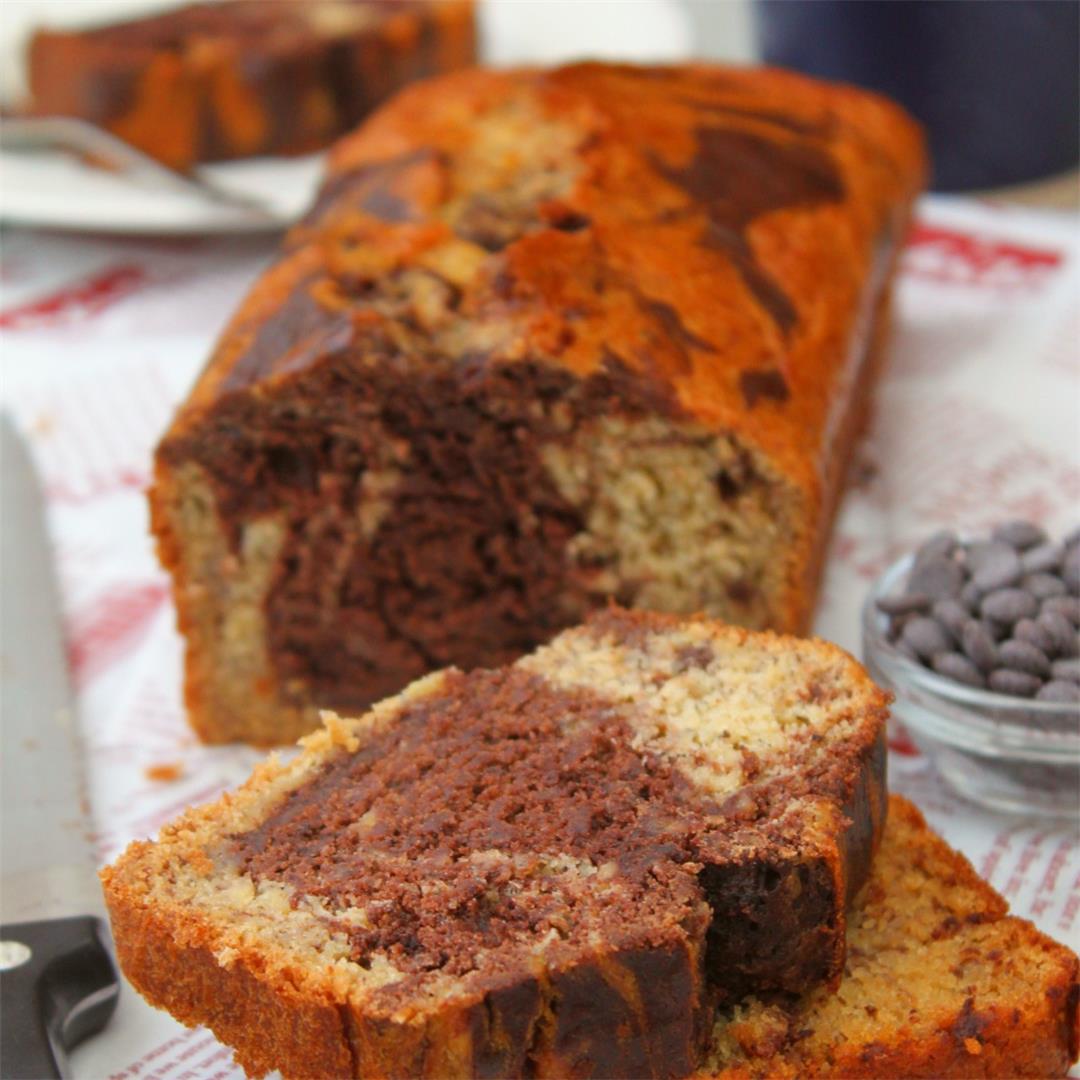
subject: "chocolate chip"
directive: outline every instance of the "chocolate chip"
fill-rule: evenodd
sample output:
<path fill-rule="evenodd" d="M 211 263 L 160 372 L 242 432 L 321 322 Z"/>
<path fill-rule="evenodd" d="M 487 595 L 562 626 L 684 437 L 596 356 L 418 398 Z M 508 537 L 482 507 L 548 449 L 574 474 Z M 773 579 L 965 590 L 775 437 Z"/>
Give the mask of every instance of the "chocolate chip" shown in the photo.
<path fill-rule="evenodd" d="M 1046 534 L 1044 530 L 1033 523 L 1022 520 L 1015 520 L 1004 524 L 995 529 L 993 533 L 993 538 L 1021 550 L 1029 548 L 1046 540 Z"/>
<path fill-rule="evenodd" d="M 1036 621 L 1038 626 L 1045 631 L 1052 641 L 1052 648 L 1048 651 L 1051 655 L 1055 654 L 1060 657 L 1068 657 L 1076 655 L 1076 632 L 1071 622 L 1061 612 L 1049 611 L 1043 611 Z"/>
<path fill-rule="evenodd" d="M 1050 674 L 1051 668 L 1050 661 L 1044 652 L 1029 642 L 1014 640 L 1010 640 L 999 645 L 997 652 L 1001 666 L 1044 678 Z"/>
<path fill-rule="evenodd" d="M 1062 546 L 1050 542 L 1041 544 L 1022 553 L 1021 562 L 1024 572 L 1029 574 L 1053 571 L 1059 567 L 1063 554 Z"/>
<path fill-rule="evenodd" d="M 1068 596 L 1055 596 L 1042 601 L 1040 608 L 1040 613 L 1055 613 L 1063 615 L 1075 626 L 1080 625 L 1080 598 Z"/>
<path fill-rule="evenodd" d="M 974 687 L 984 688 L 986 684 L 984 676 L 976 666 L 963 654 L 956 652 L 940 653 L 933 658 L 932 665 L 935 671 L 943 676 Z"/>
<path fill-rule="evenodd" d="M 781 402 L 788 400 L 790 393 L 785 377 L 778 369 L 771 368 L 759 370 L 745 370 L 740 374 L 739 385 L 746 407 L 752 410 L 760 398 Z"/>
<path fill-rule="evenodd" d="M 932 536 L 917 549 L 914 559 L 916 564 L 927 560 L 951 556 L 959 544 L 956 535 L 950 530 L 942 530 Z"/>
<path fill-rule="evenodd" d="M 963 628 L 971 615 L 962 603 L 955 599 L 948 598 L 934 602 L 931 611 L 932 616 L 939 622 L 959 641 Z"/>
<path fill-rule="evenodd" d="M 1035 695 L 1036 700 L 1068 704 L 1080 702 L 1080 684 L 1070 681 L 1054 680 L 1044 684 Z"/>
<path fill-rule="evenodd" d="M 317 478 L 311 462 L 306 455 L 284 446 L 272 446 L 267 449 L 266 456 L 267 467 L 273 475 L 273 480 L 283 486 L 308 491 L 316 490 Z"/>
<path fill-rule="evenodd" d="M 1034 616 L 1039 610 L 1038 600 L 1026 591 L 1016 588 L 1001 588 L 984 595 L 980 605 L 980 613 L 996 622 L 1011 626 L 1020 619 Z"/>
<path fill-rule="evenodd" d="M 1051 596 L 1062 595 L 1066 594 L 1066 587 L 1063 581 L 1056 575 L 1043 572 L 1030 574 L 1021 580 L 1020 587 L 1040 601 Z"/>
<path fill-rule="evenodd" d="M 912 648 L 921 659 L 931 660 L 936 654 L 951 650 L 952 644 L 948 631 L 934 619 L 926 617 L 915 617 L 904 626 L 902 640 Z"/>
<path fill-rule="evenodd" d="M 916 662 L 920 662 L 920 658 L 916 650 L 902 639 L 895 644 L 898 651 L 908 658 Z"/>
<path fill-rule="evenodd" d="M 1029 698 L 1045 682 L 1069 684 L 1080 681 L 1080 595 L 1080 560 L 1080 528 L 1060 543 L 1050 541 L 1044 529 L 1030 522 L 1014 520 L 997 527 L 989 538 L 960 542 L 952 531 L 943 529 L 926 539 L 914 554 L 904 593 L 877 599 L 877 607 L 886 617 L 886 636 L 902 654 L 961 684 L 978 687 L 989 684 L 994 691 Z"/>
<path fill-rule="evenodd" d="M 586 215 L 574 211 L 566 210 L 551 223 L 555 229 L 565 232 L 576 232 L 584 230 L 591 225 L 591 219 Z"/>
<path fill-rule="evenodd" d="M 1019 671 L 1007 668 L 1001 668 L 991 672 L 988 679 L 990 689 L 998 693 L 1019 697 L 1031 697 L 1038 691 L 1041 685 L 1041 681 L 1038 677 Z"/>
<path fill-rule="evenodd" d="M 726 502 L 731 501 L 741 494 L 742 490 L 742 485 L 738 483 L 728 470 L 724 469 L 720 469 L 714 476 L 714 481 L 722 499 Z"/>
<path fill-rule="evenodd" d="M 959 601 L 973 614 L 978 612 L 980 602 L 983 595 L 983 591 L 973 580 L 966 583 L 960 592 Z"/>
<path fill-rule="evenodd" d="M 912 618 L 916 617 L 916 613 L 907 613 L 901 615 L 889 617 L 887 636 L 889 640 L 895 643 L 901 639 L 903 630 L 908 621 Z"/>
<path fill-rule="evenodd" d="M 1069 591 L 1074 594 L 1080 593 L 1080 546 L 1073 546 L 1067 553 L 1062 562 L 1061 576 Z"/>
<path fill-rule="evenodd" d="M 716 654 L 712 647 L 704 643 L 692 645 L 683 645 L 676 649 L 673 665 L 676 671 L 681 672 L 707 668 L 716 658 Z"/>
<path fill-rule="evenodd" d="M 1014 585 L 1022 576 L 1022 567 L 1019 556 L 1015 550 L 1004 545 L 998 545 L 995 550 L 989 552 L 981 559 L 972 579 L 979 588 L 988 592 Z"/>
<path fill-rule="evenodd" d="M 993 637 L 982 623 L 972 618 L 964 627 L 961 636 L 961 644 L 964 652 L 982 671 L 988 671 L 997 666 L 997 647 Z"/>
<path fill-rule="evenodd" d="M 1055 640 L 1053 635 L 1043 626 L 1038 622 L 1029 618 L 1018 620 L 1013 629 L 1012 636 L 1015 640 L 1024 641 L 1033 645 L 1048 655 L 1052 654 L 1055 650 Z"/>
<path fill-rule="evenodd" d="M 912 593 L 928 595 L 935 599 L 958 595 L 964 583 L 964 572 L 962 567 L 952 559 L 944 556 L 932 556 L 918 562 L 913 566 L 909 579 L 907 589 Z"/>
<path fill-rule="evenodd" d="M 970 572 L 975 573 L 985 562 L 989 558 L 1004 551 L 1014 550 L 1009 546 L 997 541 L 983 539 L 968 542 L 963 549 L 963 558 Z"/>
<path fill-rule="evenodd" d="M 919 613 L 924 612 L 930 607 L 931 597 L 921 594 L 912 594 L 906 593 L 881 597 L 876 601 L 876 605 L 880 611 L 891 616 L 899 616 L 915 612 Z"/>
<path fill-rule="evenodd" d="M 1051 675 L 1054 680 L 1062 680 L 1074 682 L 1080 682 L 1080 659 L 1073 658 L 1055 660 L 1051 665 Z"/>

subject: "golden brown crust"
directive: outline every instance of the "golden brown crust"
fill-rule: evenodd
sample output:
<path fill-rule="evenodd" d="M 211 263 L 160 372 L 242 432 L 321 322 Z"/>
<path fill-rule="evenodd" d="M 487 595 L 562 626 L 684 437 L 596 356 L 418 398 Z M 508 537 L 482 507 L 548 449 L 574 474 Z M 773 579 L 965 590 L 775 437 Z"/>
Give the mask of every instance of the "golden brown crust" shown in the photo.
<path fill-rule="evenodd" d="M 836 997 L 816 990 L 795 1005 L 766 1007 L 759 1002 L 717 1023 L 714 1035 L 715 1067 L 699 1075 L 710 1080 L 789 1080 L 796 1077 L 869 1078 L 908 1077 L 1063 1077 L 1076 1057 L 1080 1019 L 1077 957 L 1024 920 L 1008 916 L 1006 903 L 973 869 L 967 859 L 944 843 L 927 826 L 920 812 L 907 799 L 891 796 L 885 847 L 852 916 L 849 940 L 853 953 Z M 921 902 L 933 915 L 922 922 L 916 909 Z M 979 975 L 984 966 L 995 972 L 991 978 Z M 872 946 L 875 954 L 864 958 L 860 951 Z"/>
<path fill-rule="evenodd" d="M 976 875 L 967 860 L 931 833 L 916 808 L 895 795 L 890 806 L 890 833 L 905 833 L 898 843 L 905 865 L 920 865 L 977 932 L 995 933 L 994 943 L 1025 961 L 1045 956 L 1045 968 L 1027 967 L 1030 984 L 1023 995 L 1001 993 L 992 1000 L 966 998 L 959 978 L 951 1006 L 934 1014 L 933 1023 L 908 1031 L 879 1026 L 872 1040 L 838 1037 L 832 1054 L 816 1057 L 782 1051 L 782 1041 L 771 1049 L 758 1038 L 754 1055 L 702 1075 L 715 1080 L 809 1077 L 1062 1077 L 1076 1057 L 1078 1010 L 1076 957 L 1022 920 L 1006 916 L 1004 901 Z M 290 985 L 288 975 L 252 977 L 263 966 L 260 957 L 246 957 L 225 968 L 214 959 L 212 941 L 197 924 L 150 906 L 116 868 L 102 873 L 120 960 L 127 977 L 151 1002 L 166 1007 L 183 1022 L 208 1024 L 237 1051 L 238 1060 L 253 1077 L 278 1068 L 287 1076 L 399 1076 L 403 1033 L 396 1040 L 359 1025 L 351 1013 Z M 447 1058 L 425 1075 L 464 1075 Z M 901 875 L 879 883 L 887 898 Z M 858 1000 L 851 1006 L 859 1012 L 877 1003 Z M 800 1025 L 814 1024 L 813 1012 L 800 1018 Z M 325 1063 L 323 1071 L 312 1072 L 311 1062 Z"/>
<path fill-rule="evenodd" d="M 511 995 L 492 994 L 471 1008 L 449 1010 L 426 1024 L 395 1023 L 370 1017 L 344 1003 L 327 1000 L 293 985 L 286 970 L 267 978 L 265 956 L 256 951 L 236 956 L 227 967 L 217 961 L 213 951 L 214 934 L 187 912 L 166 913 L 151 906 L 108 868 L 102 874 L 118 958 L 127 979 L 151 1004 L 166 1009 L 183 1024 L 207 1026 L 234 1051 L 237 1061 L 252 1078 L 278 1071 L 291 1080 L 339 1080 L 344 1077 L 389 1078 L 411 1076 L 450 1080 L 478 1075 L 502 1076 L 521 1075 L 522 1064 L 505 1038 L 529 1008 L 527 985 Z"/>
<path fill-rule="evenodd" d="M 513 490 L 507 503 L 558 507 L 536 528 L 555 555 L 502 569 L 505 615 L 477 610 L 461 621 L 491 623 L 495 644 L 450 645 L 435 631 L 477 592 L 473 580 L 503 562 L 483 531 L 460 546 L 485 551 L 483 565 L 461 571 L 462 588 L 426 589 L 444 608 L 420 615 L 408 568 L 370 570 L 367 585 L 351 585 L 351 629 L 337 623 L 346 600 L 296 622 L 333 626 L 335 639 L 363 638 L 357 649 L 373 672 L 347 677 L 284 671 L 282 652 L 324 654 L 333 643 L 270 645 L 270 623 L 253 630 L 267 658 L 244 658 L 251 675 L 222 660 L 220 627 L 228 615 L 224 573 L 197 571 L 177 517 L 186 489 L 179 467 L 194 458 L 221 460 L 213 424 L 230 431 L 288 395 L 318 397 L 368 377 L 380 355 L 398 361 L 433 414 L 454 411 L 419 380 L 434 368 L 467 371 L 471 386 L 511 369 L 530 395 L 543 396 L 527 379 L 539 372 L 550 397 L 597 384 L 616 416 L 633 394 L 634 408 L 673 419 L 694 438 L 725 437 L 768 490 L 762 524 L 772 528 L 768 589 L 736 571 L 707 597 L 712 615 L 793 632 L 809 625 L 845 468 L 879 367 L 892 267 L 924 168 L 919 133 L 899 109 L 872 95 L 771 70 L 736 71 L 704 66 L 637 68 L 585 64 L 551 71 L 468 71 L 410 88 L 338 146 L 320 200 L 230 322 L 209 365 L 161 443 L 150 502 L 162 560 L 173 576 L 180 624 L 188 638 L 187 697 L 192 722 L 205 740 L 280 743 L 313 726 L 312 704 L 359 707 L 435 666 L 500 663 L 578 619 L 604 596 L 684 612 L 707 604 L 659 592 L 635 595 L 654 567 L 638 566 L 611 585 L 585 583 L 595 567 L 557 539 L 581 510 L 547 489 Z M 422 306 L 398 318 L 366 297 L 420 286 L 444 296 L 452 315 Z M 427 461 L 401 430 L 384 437 L 373 421 L 364 439 Z M 221 499 L 207 512 L 237 524 L 269 509 L 228 510 Z M 346 591 L 327 581 L 301 589 L 301 604 Z M 250 710 L 244 719 L 224 687 L 241 679 Z M 374 549 L 351 539 L 354 566 L 375 566 Z M 400 537 L 378 539 L 382 549 L 399 548 L 417 528 L 402 525 Z M 257 486 L 237 464 L 220 484 Z M 293 548 L 326 565 L 333 559 L 297 538 Z M 390 485 L 407 467 L 396 460 L 378 465 Z M 594 553 L 599 567 L 625 547 L 618 540 Z M 400 612 L 383 613 L 384 600 L 397 589 Z M 354 527 L 348 498 L 336 531 Z M 564 567 L 566 589 L 553 590 L 553 567 Z M 701 567 L 678 569 L 679 580 L 697 581 Z M 516 462 L 510 472 L 531 476 L 536 463 Z M 288 492 L 284 511 L 298 517 L 296 492 Z M 492 463 L 473 461 L 473 472 L 487 476 Z M 278 602 L 294 613 L 298 596 Z"/>
<path fill-rule="evenodd" d="M 257 978 L 243 962 L 226 968 L 218 963 L 210 949 L 199 943 L 199 926 L 180 922 L 184 937 L 177 935 L 178 922 L 151 908 L 107 869 L 102 873 L 118 960 L 127 978 L 152 1005 L 168 1009 L 175 1018 L 190 1026 L 207 1025 L 232 1048 L 247 1074 L 256 1078 L 278 1069 L 288 1076 L 312 1077 L 311 1062 L 324 1063 L 321 1075 L 330 1078 L 355 1075 L 345 1031 L 341 1007 L 311 1000 L 289 989 L 283 979 L 273 983 Z"/>
<path fill-rule="evenodd" d="M 864 92 L 770 69 L 740 71 L 691 66 L 667 71 L 583 65 L 547 72 L 463 72 L 409 88 L 335 149 L 329 180 L 421 150 L 415 169 L 467 151 L 472 120 L 510 94 L 530 99 L 552 119 L 569 119 L 580 134 L 574 154 L 579 177 L 556 209 L 586 215 L 610 247 L 609 259 L 654 300 L 671 305 L 688 331 L 715 348 L 693 350 L 686 369 L 672 353 L 656 356 L 656 380 L 672 385 L 686 411 L 706 424 L 744 434 L 804 489 L 818 491 L 833 455 L 837 426 L 846 414 L 858 352 L 854 324 L 865 335 L 872 310 L 860 311 L 860 301 L 875 302 L 878 292 L 869 288 L 877 260 L 879 287 L 897 247 L 911 202 L 923 180 L 922 142 L 913 124 L 896 106 Z M 685 162 L 695 154 L 695 132 L 712 125 L 782 147 L 772 122 L 754 117 L 776 115 L 778 124 L 806 125 L 806 133 L 786 139 L 811 146 L 835 167 L 844 196 L 804 205 L 798 190 L 776 196 L 776 205 L 746 210 L 748 241 L 763 270 L 774 278 L 799 314 L 789 340 L 732 265 L 731 253 L 701 244 L 700 232 L 711 212 L 705 202 L 657 171 L 657 161 Z M 515 326 L 540 347 L 572 318 L 568 295 L 593 257 L 575 235 L 544 230 L 523 235 L 502 251 L 500 260 L 525 286 L 515 298 Z M 239 373 L 234 328 L 261 321 L 293 288 L 274 270 L 234 322 L 191 398 L 195 409 L 207 408 L 221 390 L 235 391 L 277 375 L 283 357 L 262 356 L 262 366 Z M 640 364 L 635 342 L 652 328 L 646 312 L 601 310 L 587 313 L 572 344 L 547 358 L 583 376 L 599 367 L 605 343 L 632 365 Z M 444 166 L 433 183 L 411 184 L 411 171 L 389 185 L 411 213 L 428 217 L 455 194 Z M 333 243 L 337 233 L 362 224 L 332 210 L 298 236 L 302 244 Z M 770 399 L 767 385 L 756 394 L 739 383 L 747 372 L 767 372 L 772 364 L 788 383 L 786 404 Z M 469 305 L 484 312 L 497 296 L 494 275 L 484 275 L 472 285 L 478 295 Z M 686 101 L 699 95 L 720 119 Z"/>
<path fill-rule="evenodd" d="M 245 688 L 281 726 L 233 727 L 214 681 L 214 636 L 195 631 L 194 596 L 207 587 L 185 564 L 171 508 L 182 495 L 175 464 L 208 438 L 215 414 L 281 397 L 340 372 L 344 385 L 355 381 L 344 355 L 361 365 L 419 336 L 424 364 L 451 362 L 487 379 L 505 368 L 540 369 L 583 385 L 615 369 L 661 412 L 703 434 L 728 437 L 767 464 L 770 481 L 787 499 L 775 556 L 777 583 L 750 622 L 793 632 L 808 627 L 846 465 L 879 365 L 892 268 L 924 169 L 919 131 L 898 108 L 868 93 L 775 70 L 729 70 L 703 65 L 656 69 L 585 64 L 549 71 L 465 71 L 407 89 L 335 148 L 327 182 L 314 209 L 232 319 L 202 377 L 161 444 L 152 499 L 162 558 L 174 577 L 181 622 L 189 636 L 188 699 L 194 722 L 205 738 L 277 742 L 312 723 L 304 694 L 291 696 L 272 676 Z M 396 323 L 363 297 L 413 275 L 451 294 L 454 325 L 428 330 L 422 310 Z M 380 655 L 375 668 L 413 678 L 432 644 L 413 626 L 390 645 L 409 656 Z M 440 653 L 429 666 L 499 662 L 504 658 Z M 568 590 L 564 625 L 582 616 L 585 601 Z M 344 708 L 324 687 L 309 699 Z"/>
<path fill-rule="evenodd" d="M 270 759 L 238 793 L 184 815 L 153 844 L 135 843 L 103 876 L 122 964 L 137 988 L 187 1022 L 208 1022 L 254 1072 L 273 1067 L 301 1076 L 318 1060 L 343 1061 L 342 1042 L 358 1075 L 681 1076 L 696 1067 L 714 995 L 741 993 L 744 987 L 800 989 L 834 973 L 843 960 L 842 909 L 867 868 L 881 825 L 883 695 L 853 660 L 834 646 L 689 619 L 610 609 L 502 672 L 439 673 L 356 721 L 333 718 L 287 766 Z M 229 1005 L 199 1014 L 202 986 L 216 980 Z M 300 1002 L 295 1030 L 284 1018 Z"/>
<path fill-rule="evenodd" d="M 515 334 L 498 360 L 512 360 L 531 348 L 582 377 L 598 369 L 607 347 L 635 369 L 643 364 L 641 344 L 655 338 L 655 320 L 623 294 L 581 311 L 588 266 L 627 277 L 653 302 L 669 305 L 687 332 L 710 347 L 691 347 L 689 357 L 659 348 L 647 359 L 654 379 L 674 391 L 684 411 L 711 429 L 733 431 L 763 452 L 806 496 L 806 530 L 793 563 L 802 570 L 825 529 L 819 523 L 833 500 L 850 436 L 845 421 L 863 408 L 857 388 L 863 349 L 924 170 L 921 137 L 898 107 L 865 92 L 770 69 L 732 70 L 690 65 L 672 69 L 638 69 L 585 64 L 548 72 L 466 71 L 410 87 L 334 149 L 329 182 L 414 153 L 417 162 L 387 184 L 407 214 L 428 219 L 455 196 L 454 183 L 468 182 L 441 162 L 465 157 L 474 119 L 509 97 L 519 97 L 578 132 L 573 160 L 579 175 L 570 190 L 542 211 L 551 219 L 572 214 L 586 216 L 607 249 L 601 259 L 579 233 L 548 230 L 525 233 L 491 259 L 492 270 L 471 281 L 461 307 L 479 317 L 511 321 Z M 732 252 L 700 242 L 713 210 L 701 197 L 680 189 L 670 176 L 694 158 L 696 133 L 711 126 L 774 146 L 808 146 L 834 167 L 844 195 L 816 202 L 797 189 L 776 195 L 774 204 L 730 213 L 743 221 L 753 258 L 788 298 L 798 317 L 787 336 L 733 265 Z M 260 282 L 225 332 L 178 425 L 189 426 L 221 395 L 294 375 L 319 354 L 299 362 L 290 354 L 252 357 L 242 342 L 283 303 L 299 281 L 318 268 L 327 248 L 350 233 L 376 245 L 400 234 L 348 208 L 331 208 L 296 236 L 302 250 Z M 813 603 L 801 572 L 795 576 L 777 629 L 804 629 Z M 452 230 L 433 223 L 399 258 L 414 261 Z M 732 148 L 732 169 L 749 169 L 745 184 L 755 184 L 767 159 L 740 162 Z M 511 304 L 498 299 L 508 274 L 518 283 Z M 556 350 L 548 347 L 573 322 L 573 343 Z M 775 370 L 785 386 L 769 384 Z M 737 190 L 729 200 L 754 198 Z"/>

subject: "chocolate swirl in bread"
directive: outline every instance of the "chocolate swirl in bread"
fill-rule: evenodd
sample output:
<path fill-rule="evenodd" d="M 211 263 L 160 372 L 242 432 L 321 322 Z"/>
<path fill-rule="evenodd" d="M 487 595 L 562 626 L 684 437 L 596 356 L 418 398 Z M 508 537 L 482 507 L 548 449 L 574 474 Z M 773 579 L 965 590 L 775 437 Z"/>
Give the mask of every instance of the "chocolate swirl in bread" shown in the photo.
<path fill-rule="evenodd" d="M 135 844 L 104 877 L 119 954 L 129 978 L 150 999 L 189 1023 L 209 1023 L 253 1074 L 276 1068 L 288 1075 L 557 1076 L 683 1077 L 700 1063 L 715 1006 L 749 990 L 799 992 L 842 971 L 846 902 L 866 878 L 884 821 L 883 696 L 850 658 L 832 646 L 669 617 L 611 610 L 505 669 L 433 674 L 358 720 L 331 720 L 290 766 L 271 761 L 236 795 L 185 816 L 153 844 Z"/>
<path fill-rule="evenodd" d="M 806 627 L 848 451 L 866 405 L 892 261 L 923 171 L 918 133 L 898 109 L 868 94 L 775 71 L 730 71 L 704 66 L 661 69 L 583 65 L 546 72 L 465 72 L 408 90 L 337 147 L 321 198 L 239 311 L 159 450 L 152 506 L 163 561 L 173 571 L 181 625 L 188 638 L 188 699 L 194 725 L 205 738 L 279 742 L 314 725 L 316 706 L 357 709 L 435 667 L 506 663 L 613 598 L 630 607 L 718 616 L 747 626 Z"/>

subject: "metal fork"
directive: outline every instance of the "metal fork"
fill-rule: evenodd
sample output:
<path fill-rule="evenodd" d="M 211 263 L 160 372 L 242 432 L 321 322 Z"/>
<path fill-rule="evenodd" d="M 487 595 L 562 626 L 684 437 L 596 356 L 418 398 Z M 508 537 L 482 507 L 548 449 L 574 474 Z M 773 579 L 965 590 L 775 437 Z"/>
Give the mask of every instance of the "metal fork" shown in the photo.
<path fill-rule="evenodd" d="M 80 119 L 56 116 L 44 117 L 3 117 L 0 121 L 0 148 L 13 151 L 31 151 L 43 149 L 59 149 L 90 157 L 119 172 L 142 178 L 159 187 L 166 186 L 193 194 L 211 202 L 278 225 L 288 224 L 258 197 L 236 192 L 195 173 L 173 168 L 151 157 L 113 134 Z"/>

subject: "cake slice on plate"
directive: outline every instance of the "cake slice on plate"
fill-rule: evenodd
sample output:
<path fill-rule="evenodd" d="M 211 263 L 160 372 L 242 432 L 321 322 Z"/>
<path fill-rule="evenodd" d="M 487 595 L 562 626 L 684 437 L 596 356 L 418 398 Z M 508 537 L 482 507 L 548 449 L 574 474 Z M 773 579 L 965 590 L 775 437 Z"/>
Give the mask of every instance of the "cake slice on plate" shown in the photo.
<path fill-rule="evenodd" d="M 472 0 L 230 0 L 218 3 L 192 3 L 79 29 L 41 28 L 32 36 L 27 59 L 33 113 L 75 117 L 105 129 L 176 169 L 187 170 L 201 162 L 312 152 L 324 148 L 400 87 L 415 79 L 467 66 L 476 60 Z"/>

